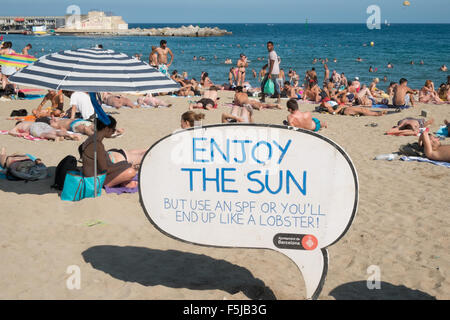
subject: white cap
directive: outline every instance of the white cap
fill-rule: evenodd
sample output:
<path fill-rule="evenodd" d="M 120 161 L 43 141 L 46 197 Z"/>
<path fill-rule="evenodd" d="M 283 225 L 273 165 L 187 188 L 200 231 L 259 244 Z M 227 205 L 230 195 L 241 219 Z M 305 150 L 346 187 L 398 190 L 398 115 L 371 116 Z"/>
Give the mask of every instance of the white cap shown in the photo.
<path fill-rule="evenodd" d="M 359 77 L 355 77 L 355 80 L 359 81 Z"/>

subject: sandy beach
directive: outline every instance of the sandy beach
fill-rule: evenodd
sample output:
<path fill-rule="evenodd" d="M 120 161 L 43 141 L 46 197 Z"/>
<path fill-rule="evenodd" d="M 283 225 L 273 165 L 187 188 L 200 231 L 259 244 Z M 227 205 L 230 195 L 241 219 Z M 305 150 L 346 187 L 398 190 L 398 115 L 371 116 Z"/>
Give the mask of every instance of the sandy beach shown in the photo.
<path fill-rule="evenodd" d="M 306 299 L 305 287 L 301 273 L 293 262 L 281 254 L 271 250 L 212 248 L 184 243 L 170 238 L 156 230 L 147 219 L 139 202 L 139 193 L 117 195 L 103 193 L 99 199 L 86 199 L 80 202 L 64 202 L 50 186 L 54 183 L 52 177 L 46 180 L 26 183 L 0 180 L 0 260 L 0 299 L 281 299 Z M 417 103 L 416 107 L 381 117 L 356 117 L 313 113 L 318 119 L 328 121 L 328 127 L 319 132 L 344 148 L 351 158 L 358 172 L 360 187 L 360 199 L 358 212 L 351 228 L 341 241 L 329 248 L 330 263 L 327 278 L 319 299 L 450 299 L 449 219 L 449 169 L 427 163 L 373 160 L 376 155 L 398 151 L 399 145 L 417 141 L 417 137 L 394 137 L 383 134 L 405 116 L 420 117 L 421 110 L 426 110 L 429 118 L 435 118 L 430 131 L 435 132 L 446 118 L 450 120 L 450 105 L 426 105 Z M 148 109 L 109 109 L 125 132 L 124 136 L 104 141 L 106 148 L 140 149 L 148 147 L 180 127 L 180 115 L 188 109 L 188 99 L 163 96 L 162 100 L 172 103 L 172 108 Z M 41 158 L 53 174 L 57 163 L 68 154 L 77 155 L 78 141 L 32 141 L 1 134 L 0 145 L 6 147 L 8 153 L 28 153 Z M 30 112 L 41 100 L 2 100 L 0 104 L 0 130 L 10 130 L 15 122 L 7 119 L 12 110 L 25 108 Z M 283 110 L 255 111 L 255 122 L 281 124 L 287 117 L 286 98 L 282 102 Z M 222 105 L 231 102 L 234 93 L 220 91 L 221 103 L 217 110 L 203 112 L 207 115 L 204 124 L 218 123 L 222 112 L 230 108 Z M 381 268 L 381 290 L 367 290 L 366 282 L 370 275 L 367 270 L 372 264 Z M 68 266 L 79 266 L 81 273 L 81 289 L 67 289 Z M 300 111 L 313 111 L 316 104 L 301 104 Z M 103 223 L 88 227 L 95 220 Z M 375 127 L 365 125 L 376 123 Z M 450 143 L 449 137 L 443 143 Z"/>

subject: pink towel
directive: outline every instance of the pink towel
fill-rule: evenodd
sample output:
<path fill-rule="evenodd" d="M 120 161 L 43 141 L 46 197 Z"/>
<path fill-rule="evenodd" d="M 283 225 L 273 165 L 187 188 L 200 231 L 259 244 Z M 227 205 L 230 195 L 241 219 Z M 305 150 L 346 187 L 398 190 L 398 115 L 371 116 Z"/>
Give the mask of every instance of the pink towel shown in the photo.
<path fill-rule="evenodd" d="M 29 135 L 25 135 L 27 136 L 23 136 L 24 139 L 32 141 L 36 141 L 47 140 L 45 139 L 36 137 Z M 9 131 L 7 130 L 0 130 L 0 134 L 5 135 L 7 135 Z"/>

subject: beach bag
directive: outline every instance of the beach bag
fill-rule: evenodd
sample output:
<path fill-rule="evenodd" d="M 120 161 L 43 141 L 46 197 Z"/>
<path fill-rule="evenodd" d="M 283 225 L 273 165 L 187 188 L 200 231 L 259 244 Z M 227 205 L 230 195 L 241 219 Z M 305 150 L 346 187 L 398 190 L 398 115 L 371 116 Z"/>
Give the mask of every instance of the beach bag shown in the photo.
<path fill-rule="evenodd" d="M 95 177 L 84 177 L 84 175 L 78 171 L 70 171 L 66 173 L 63 189 L 61 195 L 61 199 L 65 201 L 79 201 L 85 198 L 94 198 L 94 185 Z M 97 197 L 101 196 L 103 186 L 106 176 L 106 171 L 97 175 L 96 183 L 97 191 L 96 195 Z"/>
<path fill-rule="evenodd" d="M 28 115 L 28 113 L 26 109 L 21 109 L 17 110 L 13 110 L 10 115 L 12 117 L 24 117 Z"/>
<path fill-rule="evenodd" d="M 76 171 L 77 169 L 77 161 L 75 157 L 71 155 L 66 156 L 63 160 L 61 160 L 57 166 L 55 172 L 55 179 L 54 184 L 50 187 L 59 190 L 63 190 L 64 183 L 66 175 L 68 171 Z"/>
<path fill-rule="evenodd" d="M 274 85 L 274 81 L 273 83 L 272 79 L 268 79 L 264 87 L 264 93 L 269 95 L 273 95 L 275 91 Z"/>
<path fill-rule="evenodd" d="M 14 162 L 7 170 L 6 175 L 6 179 L 14 181 L 20 180 L 29 181 L 33 181 L 45 179 L 48 177 L 48 168 L 42 163 L 37 164 L 34 160 L 28 159 L 30 160 L 25 160 Z"/>

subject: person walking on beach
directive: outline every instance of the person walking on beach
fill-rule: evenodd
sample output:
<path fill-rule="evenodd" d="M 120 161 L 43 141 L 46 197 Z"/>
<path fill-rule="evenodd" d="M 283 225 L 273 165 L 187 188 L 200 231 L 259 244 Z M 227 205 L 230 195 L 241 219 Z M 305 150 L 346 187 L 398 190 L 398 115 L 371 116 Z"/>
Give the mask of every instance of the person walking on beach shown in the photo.
<path fill-rule="evenodd" d="M 243 86 L 244 80 L 245 82 L 246 71 L 246 67 L 248 67 L 247 57 L 242 53 L 241 52 L 240 57 L 237 62 L 238 71 L 237 82 L 237 86 Z"/>
<path fill-rule="evenodd" d="M 174 56 L 171 50 L 167 46 L 167 41 L 165 40 L 161 40 L 160 43 L 160 47 L 156 48 L 158 67 L 159 71 L 167 76 L 169 76 L 168 69 L 172 63 L 174 58 Z M 167 61 L 167 57 L 169 54 L 171 58 L 169 64 Z"/>
<path fill-rule="evenodd" d="M 260 101 L 265 103 L 265 97 L 264 88 L 267 82 L 270 78 L 274 82 L 275 94 L 277 98 L 277 103 L 281 103 L 280 94 L 280 88 L 276 79 L 277 79 L 280 71 L 279 64 L 278 56 L 274 49 L 274 45 L 272 41 L 267 42 L 267 47 L 269 54 L 268 62 L 265 66 L 269 69 L 264 78 L 261 84 L 261 88 L 262 96 Z"/>

